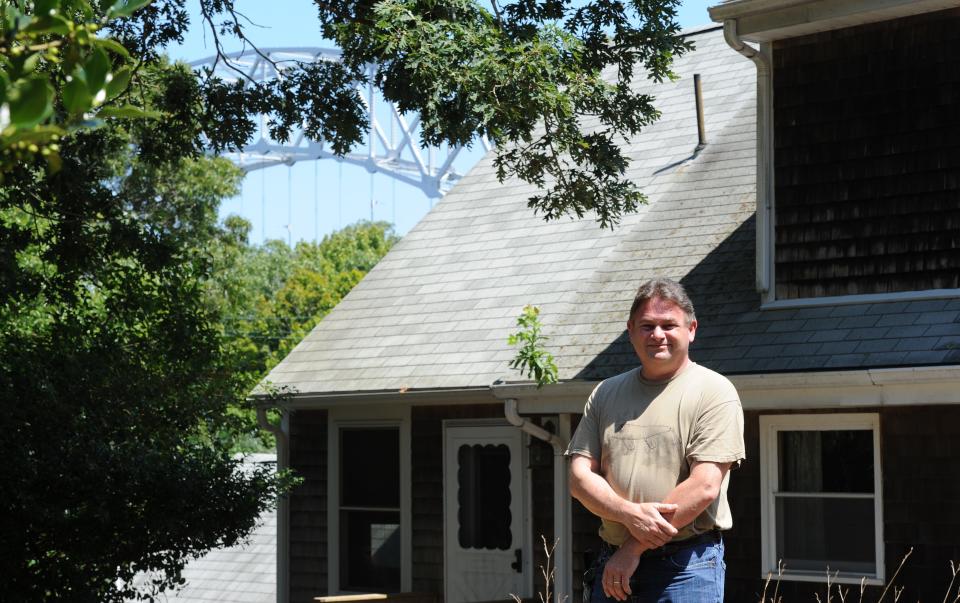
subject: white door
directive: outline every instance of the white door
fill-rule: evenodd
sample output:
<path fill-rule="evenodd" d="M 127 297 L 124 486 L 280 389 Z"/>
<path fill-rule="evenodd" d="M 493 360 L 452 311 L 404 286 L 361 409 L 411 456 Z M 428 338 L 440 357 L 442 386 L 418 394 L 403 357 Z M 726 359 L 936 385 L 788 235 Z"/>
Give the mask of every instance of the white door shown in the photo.
<path fill-rule="evenodd" d="M 524 473 L 526 469 L 523 460 L 522 433 L 518 428 L 507 425 L 494 425 L 488 423 L 445 425 L 444 464 L 445 555 L 445 603 L 462 603 L 509 599 L 510 593 L 525 597 L 530 596 L 530 548 L 526 534 Z"/>

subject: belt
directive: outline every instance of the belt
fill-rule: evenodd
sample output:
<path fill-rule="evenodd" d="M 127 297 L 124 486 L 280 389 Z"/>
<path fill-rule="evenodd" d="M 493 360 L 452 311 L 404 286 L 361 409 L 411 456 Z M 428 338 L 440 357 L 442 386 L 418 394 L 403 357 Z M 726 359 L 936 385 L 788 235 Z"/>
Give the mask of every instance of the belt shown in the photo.
<path fill-rule="evenodd" d="M 670 542 L 659 548 L 647 550 L 642 553 L 641 558 L 656 558 L 669 556 L 681 550 L 695 546 L 706 544 L 715 544 L 722 541 L 721 531 L 714 529 L 683 540 Z"/>

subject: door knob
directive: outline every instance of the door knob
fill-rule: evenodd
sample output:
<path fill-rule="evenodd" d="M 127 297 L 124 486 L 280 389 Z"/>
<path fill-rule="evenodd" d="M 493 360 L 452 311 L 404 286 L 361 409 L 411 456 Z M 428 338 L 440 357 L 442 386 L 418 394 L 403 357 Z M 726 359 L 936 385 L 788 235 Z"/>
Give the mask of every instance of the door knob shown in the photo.
<path fill-rule="evenodd" d="M 515 557 L 515 561 L 511 564 L 511 568 L 515 570 L 518 573 L 522 573 L 522 549 L 519 548 L 514 550 Z"/>

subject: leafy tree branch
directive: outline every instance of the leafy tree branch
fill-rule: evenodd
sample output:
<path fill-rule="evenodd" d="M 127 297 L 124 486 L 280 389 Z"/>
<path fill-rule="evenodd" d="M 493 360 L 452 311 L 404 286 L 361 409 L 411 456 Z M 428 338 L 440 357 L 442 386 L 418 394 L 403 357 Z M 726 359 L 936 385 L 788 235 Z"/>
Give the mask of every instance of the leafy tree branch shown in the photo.
<path fill-rule="evenodd" d="M 603 227 L 611 227 L 646 199 L 625 175 L 629 161 L 618 148 L 622 136 L 633 135 L 659 117 L 651 97 L 632 91 L 634 79 L 669 79 L 671 59 L 690 49 L 673 21 L 677 0 L 619 2 L 596 0 L 576 5 L 566 0 L 518 0 L 502 5 L 495 0 L 486 8 L 473 0 L 316 0 L 322 34 L 342 48 L 342 64 L 285 66 L 283 83 L 235 84 L 229 92 L 234 121 L 243 121 L 242 111 L 254 106 L 270 115 L 271 136 L 285 140 L 293 126 L 303 121 L 309 134 L 343 153 L 362 141 L 368 127 L 356 85 L 369 82 L 404 111 L 419 114 L 424 144 L 468 145 L 480 134 L 497 143 L 496 168 L 500 181 L 516 177 L 547 190 L 529 199 L 530 208 L 548 220 L 566 216 L 593 215 Z M 218 31 L 233 34 L 253 45 L 233 11 L 232 0 L 203 0 L 204 15 L 213 30 L 217 13 L 226 17 Z M 204 89 L 209 98 L 224 99 L 228 85 L 207 72 Z M 215 148 L 235 148 L 245 143 L 245 136 L 212 137 Z M 603 74 L 612 69 L 617 78 L 609 84 Z M 597 125 L 585 126 L 582 118 L 589 114 Z M 251 126 L 231 132 L 251 132 Z"/>

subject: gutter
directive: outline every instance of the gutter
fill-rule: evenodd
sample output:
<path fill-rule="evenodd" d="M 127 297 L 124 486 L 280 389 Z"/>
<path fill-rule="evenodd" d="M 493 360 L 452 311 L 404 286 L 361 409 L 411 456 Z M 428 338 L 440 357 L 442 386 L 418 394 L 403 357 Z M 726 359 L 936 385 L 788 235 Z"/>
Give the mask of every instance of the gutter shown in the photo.
<path fill-rule="evenodd" d="M 772 69 L 769 47 L 762 45 L 759 50 L 747 44 L 738 36 L 738 19 L 728 19 L 723 22 L 725 40 L 729 46 L 755 63 L 757 71 L 757 139 L 756 162 L 757 181 L 756 200 L 756 288 L 768 302 L 772 300 L 773 265 L 772 260 L 772 247 L 774 232 L 774 213 L 773 116 L 773 102 Z"/>
<path fill-rule="evenodd" d="M 289 603 L 289 555 L 290 551 L 289 542 L 289 497 L 285 494 L 279 497 L 277 504 L 277 522 L 276 603 Z M 257 406 L 256 411 L 258 425 L 275 436 L 277 452 L 277 472 L 283 471 L 289 468 L 289 432 L 288 412 L 284 411 L 279 425 L 272 424 L 267 417 L 267 407 Z"/>
<path fill-rule="evenodd" d="M 564 442 L 561 438 L 534 424 L 528 420 L 519 416 L 517 409 L 517 400 L 513 398 L 504 399 L 504 414 L 509 423 L 519 428 L 523 431 L 541 440 L 548 442 L 553 447 L 555 455 L 563 455 L 569 442 Z"/>
<path fill-rule="evenodd" d="M 562 603 L 572 596 L 572 526 L 567 464 L 564 454 L 569 443 L 570 431 L 570 414 L 559 414 L 559 435 L 553 434 L 521 417 L 517 411 L 517 398 L 504 398 L 504 415 L 508 422 L 534 437 L 547 442 L 552 446 L 554 453 L 554 490 L 553 494 L 554 508 L 554 536 L 557 541 L 552 559 L 554 566 L 554 603 Z M 496 387 L 491 386 L 491 392 L 497 395 Z"/>
<path fill-rule="evenodd" d="M 490 386 L 475 386 L 456 388 L 413 388 L 369 390 L 359 390 L 340 392 L 314 392 L 306 393 L 294 391 L 283 391 L 281 397 L 261 391 L 249 395 L 254 402 L 285 410 L 309 409 L 318 407 L 329 408 L 345 407 L 354 408 L 359 405 L 372 405 L 396 402 L 396 395 L 400 394 L 411 403 L 426 404 L 436 401 L 441 401 L 446 405 L 471 404 L 489 400 Z"/>

